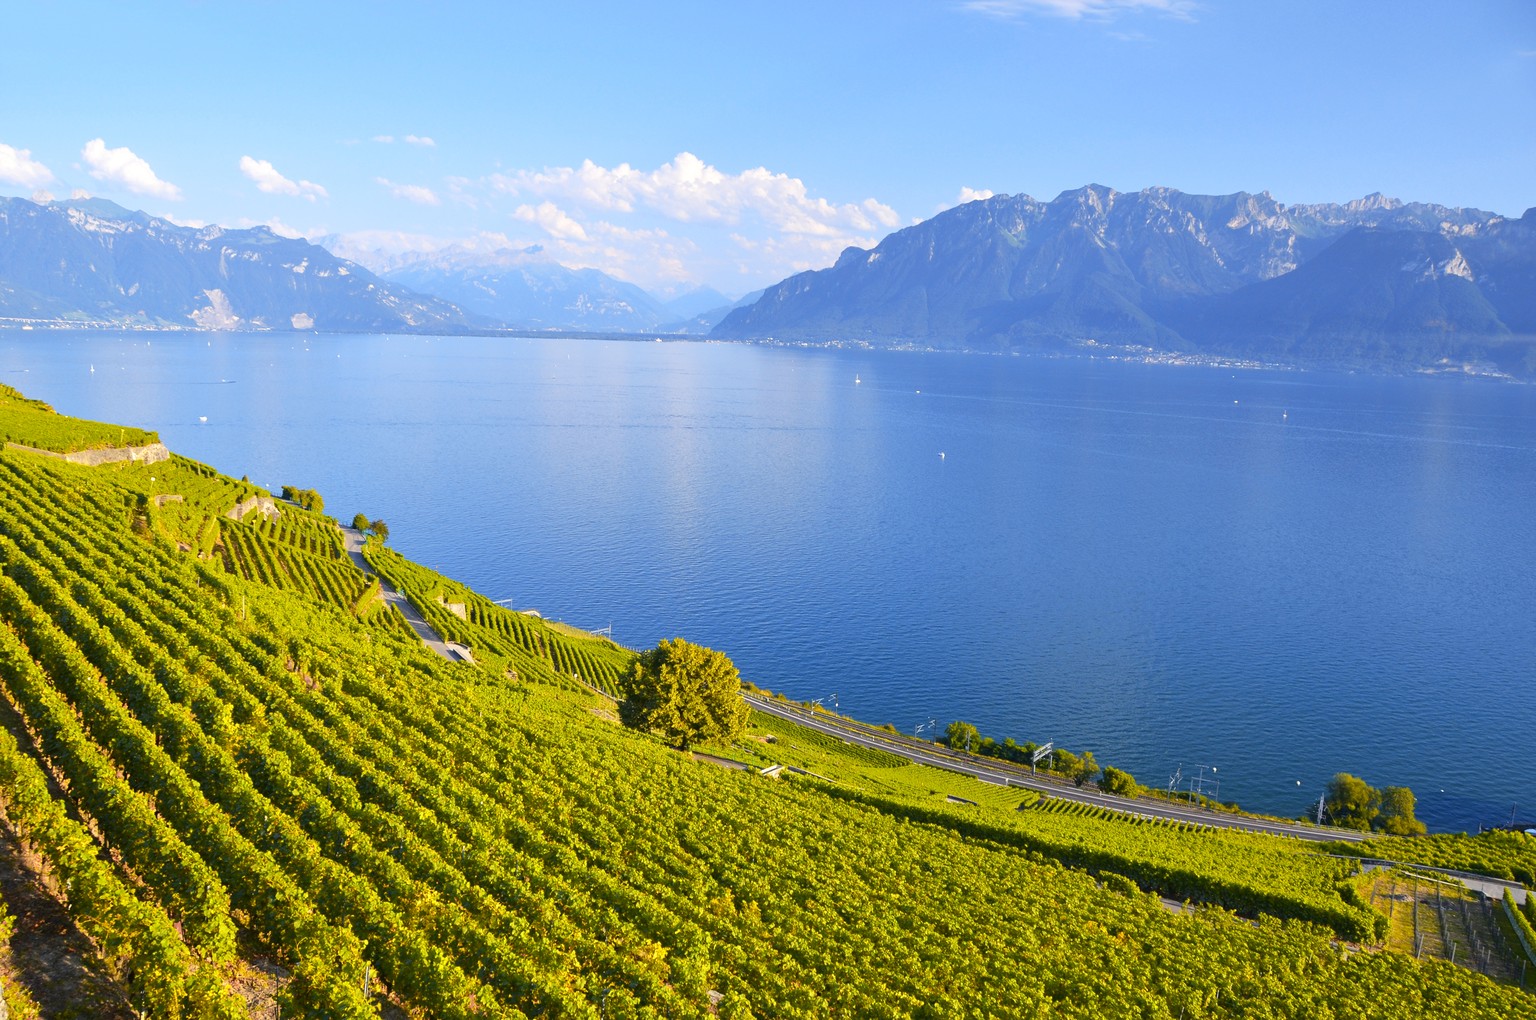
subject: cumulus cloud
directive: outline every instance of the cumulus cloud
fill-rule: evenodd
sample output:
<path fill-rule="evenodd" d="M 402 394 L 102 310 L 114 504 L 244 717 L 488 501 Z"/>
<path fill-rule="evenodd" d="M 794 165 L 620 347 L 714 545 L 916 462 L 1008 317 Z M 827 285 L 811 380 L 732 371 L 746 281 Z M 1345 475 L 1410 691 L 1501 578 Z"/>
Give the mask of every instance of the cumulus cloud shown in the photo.
<path fill-rule="evenodd" d="M 372 136 L 372 141 L 384 144 L 392 144 L 395 140 L 394 136 L 385 134 Z"/>
<path fill-rule="evenodd" d="M 513 214 L 514 218 L 524 222 L 533 223 L 545 230 L 552 237 L 564 240 L 587 240 L 586 230 L 575 220 L 551 202 L 545 201 L 535 207 L 526 204 L 518 206 Z"/>
<path fill-rule="evenodd" d="M 966 9 L 991 16 L 1012 19 L 1032 14 L 1040 14 L 1076 20 L 1109 20 L 1123 13 L 1152 13 L 1186 19 L 1191 17 L 1197 5 L 1191 0 L 969 0 L 961 5 Z"/>
<path fill-rule="evenodd" d="M 0 182 L 26 188 L 38 188 L 54 180 L 54 175 L 44 164 L 32 158 L 30 150 L 18 149 L 0 142 Z"/>
<path fill-rule="evenodd" d="M 239 170 L 255 184 L 258 190 L 265 193 L 304 198 L 312 202 L 329 196 L 325 188 L 307 180 L 292 181 L 277 171 L 269 160 L 258 160 L 247 155 L 240 158 Z"/>
<path fill-rule="evenodd" d="M 882 235 L 904 223 L 893 208 L 873 198 L 841 203 L 814 194 L 803 179 L 762 167 L 729 173 L 686 151 L 652 170 L 621 163 L 608 167 L 587 160 L 579 165 L 507 170 L 475 181 L 449 179 L 449 199 L 474 205 L 474 193 L 486 196 L 476 208 L 494 205 L 502 197 L 516 200 L 512 220 L 528 229 L 520 244 L 540 243 L 563 265 L 597 268 L 646 287 L 671 287 L 707 281 L 726 289 L 749 289 L 798 271 L 827 266 L 848 246 L 872 247 Z"/>
<path fill-rule="evenodd" d="M 71 191 L 71 200 L 87 200 L 93 197 L 91 193 L 87 190 L 82 188 L 76 188 Z"/>
<path fill-rule="evenodd" d="M 108 149 L 102 137 L 87 141 L 81 153 L 90 175 L 96 179 L 120 186 L 133 193 L 169 200 L 180 200 L 183 196 L 180 188 L 159 178 L 152 169 L 149 163 L 126 147 Z"/>
<path fill-rule="evenodd" d="M 600 167 L 588 159 L 579 167 L 558 167 L 493 175 L 492 187 L 512 195 L 562 199 L 603 209 L 630 213 L 641 207 L 680 222 L 740 223 L 744 218 L 756 218 L 772 229 L 789 234 L 830 236 L 893 227 L 901 221 L 893 209 L 871 198 L 859 203 L 834 204 L 823 198 L 811 198 L 804 181 L 760 167 L 735 174 L 726 173 L 685 151 L 652 172 L 638 171 L 626 163 L 613 168 Z"/>
<path fill-rule="evenodd" d="M 975 201 L 988 199 L 995 196 L 991 189 L 974 189 L 967 186 L 962 186 L 955 204 L 960 205 Z"/>
<path fill-rule="evenodd" d="M 43 204 L 49 203 L 55 200 L 54 194 L 44 189 L 37 189 L 32 194 L 31 199 L 34 203 Z"/>
<path fill-rule="evenodd" d="M 375 177 L 376 182 L 388 190 L 393 197 L 418 204 L 436 206 L 441 204 L 439 197 L 428 187 L 419 185 L 399 184 L 382 177 Z"/>

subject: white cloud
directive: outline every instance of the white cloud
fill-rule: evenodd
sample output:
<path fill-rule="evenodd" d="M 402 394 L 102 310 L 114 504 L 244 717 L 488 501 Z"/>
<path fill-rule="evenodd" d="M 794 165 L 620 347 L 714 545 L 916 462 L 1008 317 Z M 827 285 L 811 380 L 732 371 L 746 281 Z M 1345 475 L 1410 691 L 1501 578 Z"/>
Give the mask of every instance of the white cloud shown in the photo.
<path fill-rule="evenodd" d="M 201 229 L 207 226 L 207 221 L 199 219 L 185 219 L 169 214 L 162 214 L 156 218 L 164 220 L 177 226 L 195 229 Z"/>
<path fill-rule="evenodd" d="M 434 139 L 428 136 L 420 136 L 412 134 L 404 136 L 403 141 L 408 144 L 425 147 L 435 147 L 436 143 Z"/>
<path fill-rule="evenodd" d="M 989 189 L 974 189 L 967 186 L 962 186 L 956 201 L 956 205 L 965 204 L 974 201 L 983 200 L 994 197 L 995 193 Z"/>
<path fill-rule="evenodd" d="M 1190 18 L 1197 5 L 1191 0 L 967 0 L 962 5 L 965 9 L 996 17 L 1012 19 L 1031 14 L 1041 14 L 1077 20 L 1109 20 L 1122 13 L 1155 13 L 1185 19 Z"/>
<path fill-rule="evenodd" d="M 775 282 L 789 273 L 827 266 L 848 246 L 869 247 L 905 222 L 893 208 L 873 198 L 841 203 L 813 194 L 804 180 L 760 166 L 735 173 L 723 171 L 687 151 L 650 171 L 624 163 L 605 168 L 588 159 L 579 165 L 507 170 L 475 182 L 449 179 L 449 199 L 472 204 L 477 189 L 488 206 L 505 197 L 517 199 L 513 220 L 540 229 L 518 243 L 542 243 L 550 256 L 569 266 L 597 268 L 645 287 L 672 287 L 709 281 L 726 288 Z"/>
<path fill-rule="evenodd" d="M 324 187 L 306 180 L 294 181 L 285 177 L 267 160 L 257 160 L 247 155 L 240 158 L 239 168 L 244 175 L 256 184 L 258 190 L 265 193 L 301 197 L 313 202 L 318 198 L 328 198 L 328 193 Z"/>
<path fill-rule="evenodd" d="M 575 220 L 551 202 L 545 201 L 535 207 L 526 204 L 518 206 L 513 214 L 514 218 L 524 222 L 533 223 L 545 230 L 551 237 L 563 240 L 587 240 L 586 230 Z"/>
<path fill-rule="evenodd" d="M 102 137 L 87 141 L 81 152 L 92 178 L 118 185 L 135 194 L 147 195 L 167 200 L 180 200 L 183 196 L 180 188 L 157 177 L 149 163 L 126 147 L 108 149 Z"/>
<path fill-rule="evenodd" d="M 304 239 L 312 241 L 319 237 L 325 236 L 326 232 L 322 229 L 299 230 L 287 224 L 276 217 L 263 220 L 256 220 L 249 218 L 241 218 L 235 221 L 233 226 L 242 229 L 247 229 L 259 226 L 267 227 L 273 233 L 279 236 L 291 239 Z"/>
<path fill-rule="evenodd" d="M 610 169 L 585 160 L 580 167 L 559 167 L 494 175 L 489 181 L 495 189 L 513 195 L 563 199 L 581 205 L 628 213 L 643 208 L 680 222 L 712 222 L 735 225 L 745 218 L 755 218 L 771 229 L 787 234 L 831 236 L 894 227 L 901 221 L 893 209 L 871 198 L 860 203 L 834 204 L 822 198 L 811 198 L 804 181 L 760 167 L 735 174 L 727 174 L 685 151 L 652 172 L 638 171 L 626 163 Z"/>
<path fill-rule="evenodd" d="M 372 141 L 384 144 L 392 144 L 395 140 L 394 136 L 390 135 L 376 135 L 372 137 Z"/>
<path fill-rule="evenodd" d="M 0 182 L 27 188 L 38 188 L 54 180 L 54 175 L 44 164 L 31 158 L 30 150 L 18 149 L 0 142 Z"/>
<path fill-rule="evenodd" d="M 376 182 L 387 189 L 393 197 L 424 205 L 437 206 L 441 204 L 439 197 L 429 188 L 424 186 L 394 183 L 383 177 L 375 177 Z"/>
<path fill-rule="evenodd" d="M 362 230 L 328 235 L 313 232 L 305 236 L 322 245 L 339 257 L 353 261 L 375 272 L 386 272 L 423 255 L 451 248 L 473 253 L 488 253 L 528 246 L 526 240 L 519 244 L 503 233 L 478 232 L 462 239 L 390 230 Z"/>
<path fill-rule="evenodd" d="M 55 200 L 54 194 L 44 189 L 37 189 L 32 194 L 31 199 L 34 203 L 43 204 L 49 203 Z"/>
<path fill-rule="evenodd" d="M 91 193 L 87 190 L 82 188 L 76 188 L 72 190 L 70 198 L 77 201 L 82 200 L 87 200 L 93 197 Z"/>

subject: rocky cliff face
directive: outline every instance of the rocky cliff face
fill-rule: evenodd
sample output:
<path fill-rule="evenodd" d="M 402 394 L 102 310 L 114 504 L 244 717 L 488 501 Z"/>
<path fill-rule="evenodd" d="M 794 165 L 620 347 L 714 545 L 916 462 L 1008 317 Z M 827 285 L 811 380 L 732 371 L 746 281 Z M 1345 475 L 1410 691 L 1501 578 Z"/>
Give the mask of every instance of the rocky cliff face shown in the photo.
<path fill-rule="evenodd" d="M 380 280 L 370 272 L 305 241 L 280 237 L 264 227 L 241 230 L 184 227 L 101 200 L 38 203 L 22 199 L 0 199 L 0 321 L 11 323 L 63 323 L 221 329 L 452 330 L 466 326 L 466 315 L 453 305 Z"/>
<path fill-rule="evenodd" d="M 1536 361 L 1527 357 L 1535 339 L 1536 218 L 1512 221 L 1481 211 L 1403 202 L 1376 195 L 1342 205 L 1285 206 L 1267 193 L 1199 197 L 1160 187 L 1126 195 L 1095 184 L 1042 202 L 1026 196 L 999 196 L 967 204 L 890 235 L 872 250 L 848 249 L 830 269 L 796 275 L 767 290 L 755 304 L 732 312 L 713 332 L 716 337 L 864 341 L 989 349 L 1103 343 L 1340 362 L 1385 361 L 1399 366 L 1462 359 L 1491 361 L 1516 374 L 1536 373 Z"/>

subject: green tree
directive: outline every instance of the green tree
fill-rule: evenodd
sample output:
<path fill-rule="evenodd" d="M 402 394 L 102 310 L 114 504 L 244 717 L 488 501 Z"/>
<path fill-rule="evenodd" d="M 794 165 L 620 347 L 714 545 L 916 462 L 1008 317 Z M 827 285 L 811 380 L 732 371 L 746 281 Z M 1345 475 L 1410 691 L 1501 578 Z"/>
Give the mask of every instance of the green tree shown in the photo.
<path fill-rule="evenodd" d="M 1085 751 L 1077 760 L 1073 768 L 1066 773 L 1073 781 L 1076 786 L 1083 787 L 1098 775 L 1100 769 L 1091 751 Z"/>
<path fill-rule="evenodd" d="M 387 542 L 389 538 L 389 528 L 385 521 L 379 519 L 371 522 L 368 529 L 383 542 Z"/>
<path fill-rule="evenodd" d="M 323 513 L 324 505 L 323 497 L 318 491 L 311 489 L 302 489 L 289 485 L 284 485 L 281 491 L 282 498 L 292 501 L 304 509 Z"/>
<path fill-rule="evenodd" d="M 357 513 L 352 520 L 352 528 L 358 531 L 363 532 L 369 530 L 371 523 L 367 517 L 361 513 Z"/>
<path fill-rule="evenodd" d="M 1127 797 L 1133 797 L 1137 794 L 1139 787 L 1133 776 L 1127 772 L 1112 766 L 1105 766 L 1099 784 L 1101 789 L 1106 792 Z"/>
<path fill-rule="evenodd" d="M 1329 817 L 1337 826 L 1369 831 L 1380 810 L 1381 793 L 1356 776 L 1342 772 L 1335 775 L 1328 785 L 1325 797 L 1325 806 Z"/>
<path fill-rule="evenodd" d="M 945 729 L 945 741 L 950 748 L 958 750 L 970 750 L 978 744 L 980 739 L 979 732 L 976 726 L 956 719 Z"/>
<path fill-rule="evenodd" d="M 1380 815 L 1377 821 L 1380 829 L 1390 835 L 1421 835 L 1427 832 L 1426 824 L 1415 817 L 1416 799 L 1409 787 L 1390 786 L 1382 790 L 1380 796 Z"/>
<path fill-rule="evenodd" d="M 697 744 L 711 741 L 730 742 L 743 733 L 751 710 L 741 696 L 741 680 L 735 665 L 723 653 L 679 639 L 663 640 L 657 647 L 641 654 L 635 666 L 621 714 L 627 724 L 639 729 L 660 732 L 669 743 L 684 750 Z"/>

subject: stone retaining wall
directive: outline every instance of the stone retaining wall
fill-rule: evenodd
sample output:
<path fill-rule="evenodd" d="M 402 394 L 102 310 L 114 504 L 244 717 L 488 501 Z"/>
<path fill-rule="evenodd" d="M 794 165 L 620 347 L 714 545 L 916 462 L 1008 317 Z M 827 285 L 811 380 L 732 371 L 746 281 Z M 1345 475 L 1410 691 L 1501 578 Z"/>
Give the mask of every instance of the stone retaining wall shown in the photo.
<path fill-rule="evenodd" d="M 252 496 L 234 505 L 232 509 L 226 512 L 225 516 L 234 520 L 241 520 L 252 512 L 258 513 L 269 521 L 274 520 L 280 516 L 281 512 L 274 499 L 269 496 Z"/>
<path fill-rule="evenodd" d="M 170 460 L 171 453 L 162 442 L 134 447 L 118 447 L 70 452 L 66 453 L 35 448 L 7 441 L 4 448 L 24 451 L 85 466 L 99 466 L 104 464 L 125 462 L 151 464 Z"/>

